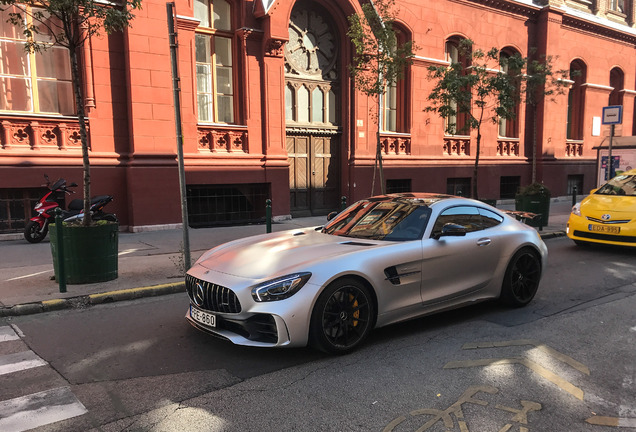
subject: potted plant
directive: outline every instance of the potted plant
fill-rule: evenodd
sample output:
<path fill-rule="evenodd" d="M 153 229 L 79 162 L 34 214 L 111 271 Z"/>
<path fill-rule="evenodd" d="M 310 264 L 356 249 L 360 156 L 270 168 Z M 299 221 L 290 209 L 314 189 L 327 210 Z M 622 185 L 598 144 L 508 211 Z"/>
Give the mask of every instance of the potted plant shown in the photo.
<path fill-rule="evenodd" d="M 548 224 L 550 207 L 551 192 L 543 183 L 534 182 L 529 185 L 521 187 L 515 196 L 515 210 L 529 212 L 537 214 L 537 218 L 526 220 L 527 225 L 538 227 L 541 229 Z"/>

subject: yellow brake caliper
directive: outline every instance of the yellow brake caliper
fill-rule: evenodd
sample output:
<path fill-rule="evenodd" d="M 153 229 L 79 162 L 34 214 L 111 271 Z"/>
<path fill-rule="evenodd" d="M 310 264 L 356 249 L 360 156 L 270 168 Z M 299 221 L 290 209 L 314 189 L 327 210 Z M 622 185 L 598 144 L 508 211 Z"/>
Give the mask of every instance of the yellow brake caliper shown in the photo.
<path fill-rule="evenodd" d="M 353 327 L 357 326 L 359 317 L 360 316 L 360 312 L 361 311 L 357 310 L 353 313 L 353 318 L 355 319 L 353 322 Z M 356 299 L 353 303 L 353 307 L 356 308 L 358 307 L 358 302 Z M 351 294 L 349 295 L 350 301 L 354 300 L 354 296 Z"/>

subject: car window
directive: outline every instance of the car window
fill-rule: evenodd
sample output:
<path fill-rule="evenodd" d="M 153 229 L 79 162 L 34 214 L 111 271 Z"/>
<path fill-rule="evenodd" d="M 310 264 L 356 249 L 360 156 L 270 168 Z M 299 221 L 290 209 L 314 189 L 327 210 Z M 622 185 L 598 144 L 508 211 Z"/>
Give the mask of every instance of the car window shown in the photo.
<path fill-rule="evenodd" d="M 431 211 L 427 205 L 406 200 L 396 200 L 386 201 L 363 201 L 346 209 L 329 222 L 321 231 L 326 234 L 377 240 L 402 241 L 421 239 Z"/>
<path fill-rule="evenodd" d="M 477 208 L 473 206 L 456 206 L 445 210 L 439 215 L 434 225 L 431 235 L 433 238 L 441 234 L 443 226 L 449 223 L 464 226 L 468 232 L 474 232 L 482 229 L 481 216 Z"/>
<path fill-rule="evenodd" d="M 636 176 L 632 175 L 619 175 L 610 180 L 609 182 L 599 188 L 594 194 L 607 195 L 617 195 L 636 196 Z"/>
<path fill-rule="evenodd" d="M 498 225 L 503 222 L 504 218 L 496 213 L 487 209 L 479 208 L 478 210 L 481 216 L 481 224 L 483 229 L 491 228 Z"/>

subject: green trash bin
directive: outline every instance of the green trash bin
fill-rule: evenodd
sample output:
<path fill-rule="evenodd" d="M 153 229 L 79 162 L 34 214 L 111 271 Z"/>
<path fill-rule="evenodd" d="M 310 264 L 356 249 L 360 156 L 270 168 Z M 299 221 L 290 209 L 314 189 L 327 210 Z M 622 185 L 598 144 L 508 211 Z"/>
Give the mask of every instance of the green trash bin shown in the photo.
<path fill-rule="evenodd" d="M 118 278 L 118 223 L 110 222 L 87 227 L 80 225 L 65 224 L 63 230 L 64 254 L 63 260 L 68 284 L 81 284 L 101 282 L 112 280 Z M 59 273 L 58 252 L 57 246 L 59 240 L 53 223 L 50 230 L 51 249 L 56 278 Z"/>
<path fill-rule="evenodd" d="M 543 184 L 536 183 L 520 189 L 519 193 L 515 197 L 515 210 L 520 211 L 524 211 L 534 213 L 538 215 L 537 218 L 526 220 L 526 224 L 541 229 L 545 226 L 547 226 L 549 221 L 550 203 L 551 193 Z"/>

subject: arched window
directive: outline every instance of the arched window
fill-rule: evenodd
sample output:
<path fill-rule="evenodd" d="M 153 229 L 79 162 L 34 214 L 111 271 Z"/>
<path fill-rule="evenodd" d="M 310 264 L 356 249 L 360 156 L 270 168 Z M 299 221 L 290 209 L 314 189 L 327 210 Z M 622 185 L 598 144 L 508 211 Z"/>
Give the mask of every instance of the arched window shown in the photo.
<path fill-rule="evenodd" d="M 520 102 L 517 102 L 513 109 L 514 117 L 509 119 L 501 118 L 499 121 L 499 136 L 507 138 L 519 138 L 519 126 Z M 502 72 L 513 75 L 518 75 L 521 71 L 511 70 L 507 60 L 514 56 L 521 56 L 514 48 L 505 48 L 500 52 L 501 66 Z M 517 94 L 519 91 L 521 82 L 519 81 L 517 88 Z"/>
<path fill-rule="evenodd" d="M 234 112 L 233 39 L 233 28 L 230 4 L 225 0 L 195 0 L 194 9 L 195 18 L 199 19 L 200 23 L 195 35 L 196 69 L 198 108 L 198 117 L 200 121 L 234 123 Z"/>
<path fill-rule="evenodd" d="M 609 99 L 609 105 L 623 105 L 623 99 L 624 79 L 624 74 L 622 70 L 618 67 L 614 67 L 610 72 L 610 85 L 613 89 L 610 94 Z"/>
<path fill-rule="evenodd" d="M 445 48 L 446 60 L 452 64 L 454 63 L 458 63 L 465 69 L 471 66 L 471 53 L 462 47 L 461 43 L 464 38 L 455 36 L 450 38 L 446 41 Z M 447 117 L 445 130 L 453 135 L 460 135 L 468 133 L 467 125 L 468 121 L 468 113 L 457 113 L 456 115 Z M 457 103 L 451 103 L 452 109 L 457 109 Z"/>
<path fill-rule="evenodd" d="M 402 76 L 398 77 L 397 81 L 388 86 L 383 101 L 383 118 L 382 125 L 384 131 L 397 132 L 407 132 L 409 128 L 408 121 L 410 85 L 409 78 L 411 68 L 407 66 L 403 72 Z M 393 27 L 396 33 L 398 46 L 402 45 L 410 40 L 410 35 L 404 27 L 394 22 Z"/>
<path fill-rule="evenodd" d="M 573 60 L 570 65 L 570 80 L 573 82 L 568 92 L 567 130 L 566 138 L 574 140 L 582 140 L 584 136 L 583 132 L 583 128 L 585 105 L 584 89 L 583 85 L 586 81 L 586 75 L 587 69 L 585 64 L 579 60 Z"/>

